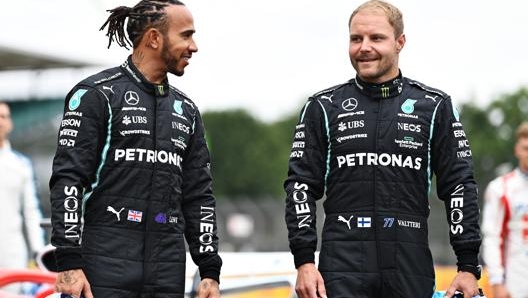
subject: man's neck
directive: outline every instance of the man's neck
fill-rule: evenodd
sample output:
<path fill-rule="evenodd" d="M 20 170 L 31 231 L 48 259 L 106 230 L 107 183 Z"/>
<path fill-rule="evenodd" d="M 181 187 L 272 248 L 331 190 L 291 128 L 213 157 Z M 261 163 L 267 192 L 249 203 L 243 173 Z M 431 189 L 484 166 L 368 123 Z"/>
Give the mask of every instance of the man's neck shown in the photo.
<path fill-rule="evenodd" d="M 132 61 L 136 67 L 141 73 L 150 83 L 159 84 L 166 80 L 167 74 L 165 71 L 160 70 L 160 66 L 156 63 L 154 59 L 147 58 L 144 53 L 138 52 L 134 52 L 132 55 Z"/>

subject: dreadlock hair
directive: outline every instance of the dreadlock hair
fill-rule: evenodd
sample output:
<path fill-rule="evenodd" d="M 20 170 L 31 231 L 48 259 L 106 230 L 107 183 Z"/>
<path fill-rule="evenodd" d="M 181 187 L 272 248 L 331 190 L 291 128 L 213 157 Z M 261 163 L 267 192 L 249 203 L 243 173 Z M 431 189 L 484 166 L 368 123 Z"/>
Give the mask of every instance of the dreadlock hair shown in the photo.
<path fill-rule="evenodd" d="M 170 5 L 185 5 L 181 1 L 175 0 L 142 0 L 132 8 L 125 6 L 120 6 L 107 11 L 111 14 L 99 30 L 102 31 L 108 24 L 108 30 L 106 34 L 109 38 L 108 49 L 114 40 L 120 46 L 128 49 L 128 46 L 136 47 L 145 31 L 150 28 L 158 28 L 162 33 L 166 33 L 167 27 L 167 20 L 164 8 Z M 128 21 L 126 27 L 128 38 L 124 32 L 126 18 L 128 17 Z"/>

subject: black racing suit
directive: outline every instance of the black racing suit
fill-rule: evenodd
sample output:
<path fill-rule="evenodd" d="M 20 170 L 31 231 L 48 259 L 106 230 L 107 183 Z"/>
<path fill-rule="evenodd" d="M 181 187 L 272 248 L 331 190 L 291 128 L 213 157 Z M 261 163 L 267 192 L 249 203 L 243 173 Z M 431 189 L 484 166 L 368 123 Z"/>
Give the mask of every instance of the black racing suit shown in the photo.
<path fill-rule="evenodd" d="M 427 220 L 429 213 L 428 199 L 433 173 L 436 177 L 438 197 L 445 202 L 451 243 L 460 264 L 478 265 L 477 257 L 481 241 L 478 223 L 477 189 L 473 176 L 471 152 L 458 113 L 445 93 L 404 77 L 400 74 L 397 78 L 380 85 L 368 85 L 357 78 L 313 95 L 305 104 L 296 127 L 289 165 L 288 177 L 285 182 L 286 200 L 286 221 L 289 233 L 289 241 L 296 267 L 313 261 L 317 244 L 316 221 L 316 201 L 325 194 L 324 208 L 325 215 L 318 269 L 323 275 L 328 297 L 373 297 L 430 298 L 434 290 L 435 277 L 432 256 L 428 246 L 428 233 Z"/>
<path fill-rule="evenodd" d="M 201 116 L 196 106 L 188 97 L 166 82 L 160 85 L 150 84 L 135 67 L 130 58 L 120 66 L 103 71 L 80 82 L 68 93 L 58 136 L 58 146 L 53 163 L 53 172 L 50 181 L 52 224 L 53 228 L 51 242 L 56 248 L 55 254 L 59 271 L 83 268 L 96 298 L 143 297 L 183 297 L 185 288 L 186 239 L 192 259 L 199 267 L 201 277 L 218 280 L 222 261 L 219 257 L 215 206 L 210 169 L 210 157 L 206 144 Z"/>

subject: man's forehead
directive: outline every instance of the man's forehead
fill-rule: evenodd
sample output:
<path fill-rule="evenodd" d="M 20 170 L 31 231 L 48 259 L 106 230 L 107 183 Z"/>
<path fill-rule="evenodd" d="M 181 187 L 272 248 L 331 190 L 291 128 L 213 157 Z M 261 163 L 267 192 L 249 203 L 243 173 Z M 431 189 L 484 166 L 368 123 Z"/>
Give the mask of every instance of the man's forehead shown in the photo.
<path fill-rule="evenodd" d="M 0 114 L 5 116 L 5 115 L 9 116 L 10 115 L 10 111 L 9 106 L 5 103 L 0 103 Z"/>
<path fill-rule="evenodd" d="M 349 28 L 351 32 L 358 30 L 362 31 L 365 30 L 371 31 L 382 30 L 391 30 L 394 28 L 390 24 L 386 16 L 382 14 L 365 14 L 361 15 L 357 14 L 352 20 L 350 24 L 350 28 Z"/>
<path fill-rule="evenodd" d="M 185 22 L 192 22 L 193 18 L 191 13 L 188 8 L 184 5 L 170 5 L 165 8 L 167 14 L 172 22 L 173 21 L 178 22 L 178 21 Z"/>
<path fill-rule="evenodd" d="M 524 146 L 528 146 L 528 137 L 520 137 L 518 141 L 518 143 L 523 145 Z"/>

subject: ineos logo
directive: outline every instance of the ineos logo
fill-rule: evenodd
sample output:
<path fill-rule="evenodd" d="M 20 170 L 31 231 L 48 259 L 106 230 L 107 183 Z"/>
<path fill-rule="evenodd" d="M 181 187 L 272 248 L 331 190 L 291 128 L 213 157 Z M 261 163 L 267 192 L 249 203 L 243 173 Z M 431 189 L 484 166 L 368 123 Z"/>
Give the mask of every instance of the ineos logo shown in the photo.
<path fill-rule="evenodd" d="M 342 108 L 346 111 L 351 111 L 355 110 L 358 105 L 358 103 L 356 99 L 354 98 L 348 98 L 342 102 Z"/>
<path fill-rule="evenodd" d="M 134 91 L 127 91 L 124 96 L 126 102 L 130 105 L 137 105 L 139 102 L 139 98 L 138 94 Z"/>
<path fill-rule="evenodd" d="M 463 218 L 463 213 L 460 209 L 456 208 L 451 211 L 451 220 L 454 225 L 456 225 L 462 222 Z"/>

